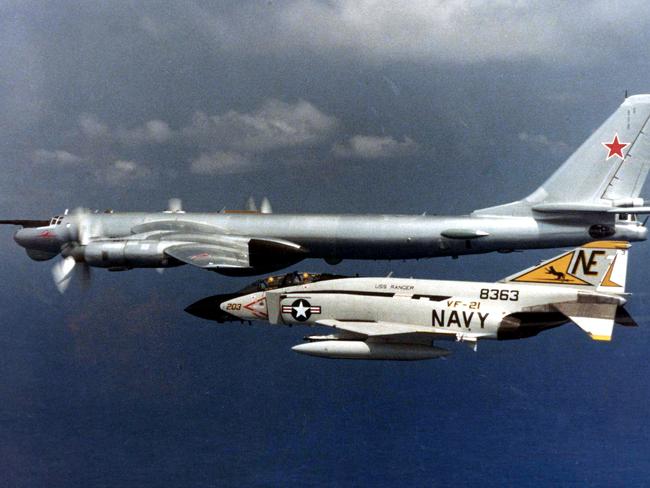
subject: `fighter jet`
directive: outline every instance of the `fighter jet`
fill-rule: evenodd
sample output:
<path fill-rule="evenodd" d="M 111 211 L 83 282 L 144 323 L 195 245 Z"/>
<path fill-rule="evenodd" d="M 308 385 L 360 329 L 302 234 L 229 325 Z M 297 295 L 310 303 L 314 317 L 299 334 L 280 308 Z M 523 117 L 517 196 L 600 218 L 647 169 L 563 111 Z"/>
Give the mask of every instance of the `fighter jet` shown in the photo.
<path fill-rule="evenodd" d="M 413 259 L 526 249 L 576 246 L 588 241 L 606 239 L 632 241 L 646 240 L 647 229 L 637 221 L 636 214 L 650 213 L 650 206 L 639 196 L 650 166 L 650 94 L 629 97 L 532 195 L 516 202 L 477 210 L 465 216 L 391 215 L 337 215 L 273 214 L 267 201 L 259 211 L 252 205 L 247 211 L 210 213 L 185 213 L 178 201 L 173 201 L 168 211 L 159 213 L 71 212 L 48 220 L 5 220 L 0 222 L 23 226 L 13 237 L 33 260 L 49 260 L 60 254 L 63 258 L 53 269 L 55 281 L 61 292 L 65 289 L 75 268 L 101 267 L 114 271 L 145 267 L 162 268 L 186 264 L 228 275 L 256 275 L 284 268 L 307 258 L 320 258 L 333 265 L 345 259 Z"/>
<path fill-rule="evenodd" d="M 345 359 L 413 360 L 437 358 L 448 355 L 450 351 L 433 344 L 441 340 L 465 342 L 475 349 L 479 340 L 504 340 L 528 338 L 571 321 L 596 341 L 611 341 L 614 323 L 634 327 L 634 321 L 623 307 L 626 302 L 625 284 L 629 242 L 602 241 L 589 243 L 493 283 L 391 278 L 338 278 L 308 279 L 305 283 L 286 287 L 262 289 L 223 301 L 220 305 L 221 311 L 234 319 L 265 321 L 273 324 L 321 326 L 332 330 L 331 334 L 307 336 L 307 342 L 293 347 L 295 352 L 318 357 Z"/>

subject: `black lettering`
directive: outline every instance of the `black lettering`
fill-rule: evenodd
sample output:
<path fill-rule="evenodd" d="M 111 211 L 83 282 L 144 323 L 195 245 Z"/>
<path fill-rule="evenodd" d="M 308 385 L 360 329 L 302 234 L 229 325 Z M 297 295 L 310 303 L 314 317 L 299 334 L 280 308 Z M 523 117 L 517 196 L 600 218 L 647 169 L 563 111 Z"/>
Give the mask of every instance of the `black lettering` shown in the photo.
<path fill-rule="evenodd" d="M 452 322 L 455 326 L 460 327 L 460 322 L 457 311 L 452 311 L 449 316 L 449 319 L 447 325 L 448 327 L 452 327 Z"/>
<path fill-rule="evenodd" d="M 606 254 L 605 251 L 598 250 L 596 251 L 591 251 L 588 259 L 587 260 L 585 251 L 580 250 L 577 257 L 571 272 L 572 274 L 576 274 L 579 264 L 582 269 L 582 274 L 593 276 L 597 275 L 597 272 L 592 269 L 597 263 L 596 256 Z"/>
<path fill-rule="evenodd" d="M 474 315 L 474 312 L 473 312 L 468 313 L 464 312 L 462 313 L 463 317 L 463 321 L 466 328 L 469 328 L 471 323 L 471 321 Z"/>
<path fill-rule="evenodd" d="M 477 314 L 480 321 L 480 327 L 483 329 L 485 325 L 485 322 L 486 320 L 489 315 L 489 313 L 484 313 L 484 314 L 479 312 L 478 314 Z"/>
<path fill-rule="evenodd" d="M 437 326 L 442 327 L 444 326 L 445 312 L 444 310 L 439 311 L 433 308 L 432 313 L 432 322 L 434 327 Z M 437 314 L 440 313 L 440 315 Z"/>

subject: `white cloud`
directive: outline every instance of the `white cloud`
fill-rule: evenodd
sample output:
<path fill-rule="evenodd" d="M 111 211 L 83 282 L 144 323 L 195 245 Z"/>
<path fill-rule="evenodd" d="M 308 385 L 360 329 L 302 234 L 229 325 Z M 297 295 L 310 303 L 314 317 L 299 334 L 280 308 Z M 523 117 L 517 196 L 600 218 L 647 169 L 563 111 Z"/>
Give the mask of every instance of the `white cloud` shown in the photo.
<path fill-rule="evenodd" d="M 108 126 L 100 121 L 95 115 L 91 114 L 82 114 L 79 118 L 79 125 L 81 130 L 84 135 L 90 138 L 95 138 L 104 137 L 108 136 L 110 132 Z"/>
<path fill-rule="evenodd" d="M 127 145 L 148 144 L 146 143 L 159 144 L 164 143 L 170 140 L 173 136 L 173 132 L 167 123 L 161 120 L 155 119 L 147 122 L 140 126 L 129 128 L 120 127 L 112 129 L 106 124 L 100 121 L 96 115 L 90 114 L 82 114 L 79 119 L 79 126 L 82 134 L 89 139 L 94 140 L 100 140 L 106 142 L 112 141 Z"/>
<path fill-rule="evenodd" d="M 524 142 L 534 146 L 539 146 L 550 149 L 557 152 L 564 152 L 569 148 L 568 144 L 562 141 L 556 141 L 549 139 L 546 135 L 540 134 L 532 134 L 525 132 L 520 132 L 518 135 L 518 139 L 522 142 Z"/>
<path fill-rule="evenodd" d="M 125 173 L 133 173 L 136 171 L 137 167 L 137 163 L 133 162 L 134 161 L 121 160 L 117 160 L 113 165 L 114 168 Z"/>
<path fill-rule="evenodd" d="M 306 146 L 320 142 L 332 132 L 337 123 L 336 118 L 325 114 L 309 102 L 301 100 L 291 104 L 273 99 L 267 101 L 258 109 L 251 112 L 240 112 L 232 110 L 223 114 L 209 115 L 196 111 L 189 125 L 175 132 L 167 122 L 157 119 L 151 120 L 141 125 L 129 128 L 119 127 L 112 129 L 92 114 L 85 114 L 80 117 L 79 124 L 82 134 L 87 138 L 104 142 L 109 141 L 125 145 L 159 144 L 178 142 L 211 150 L 223 150 L 247 153 L 261 153 L 289 147 Z"/>
<path fill-rule="evenodd" d="M 33 162 L 41 164 L 56 164 L 66 166 L 81 163 L 84 159 L 67 151 L 61 150 L 50 150 L 40 149 L 33 152 L 32 157 Z"/>
<path fill-rule="evenodd" d="M 237 153 L 217 151 L 212 153 L 203 153 L 197 158 L 191 162 L 191 172 L 198 174 L 234 174 L 248 171 L 255 166 L 246 156 Z"/>
<path fill-rule="evenodd" d="M 193 8 L 194 20 L 200 30 L 221 48 L 267 50 L 279 52 L 310 50 L 374 61 L 397 60 L 472 62 L 534 58 L 555 62 L 559 60 L 581 62 L 586 58 L 601 59 L 603 53 L 621 49 L 621 45 L 635 49 L 635 39 L 648 28 L 647 2 L 640 0 L 627 1 L 597 0 L 574 2 L 541 2 L 533 0 L 416 0 L 396 2 L 392 0 L 292 0 L 287 2 L 269 3 L 265 9 L 256 3 L 243 6 L 225 19 L 222 12 L 216 15 L 207 9 Z"/>
<path fill-rule="evenodd" d="M 123 128 L 119 128 L 114 131 L 114 138 L 119 142 L 126 145 L 153 144 L 160 144 L 168 142 L 173 137 L 173 132 L 167 123 L 160 120 L 155 119 L 149 121 L 142 125 L 127 129 Z"/>
<path fill-rule="evenodd" d="M 100 182 L 116 186 L 121 185 L 136 180 L 140 180 L 153 174 L 150 169 L 143 165 L 131 160 L 118 159 L 106 166 L 106 163 L 96 169 L 95 174 L 97 178 Z"/>
<path fill-rule="evenodd" d="M 182 129 L 181 133 L 187 141 L 204 146 L 224 148 L 241 152 L 258 153 L 283 148 L 310 145 L 318 142 L 330 134 L 337 122 L 335 118 L 324 113 L 307 101 L 300 100 L 292 104 L 273 99 L 267 101 L 256 111 L 243 113 L 232 110 L 221 115 L 209 116 L 201 112 L 195 113 L 191 125 Z"/>
<path fill-rule="evenodd" d="M 417 150 L 418 146 L 411 138 L 405 136 L 401 143 L 390 136 L 378 136 L 356 135 L 349 139 L 346 143 L 335 144 L 332 149 L 334 155 L 340 158 L 359 158 L 368 160 L 373 159 L 385 159 L 410 154 Z"/>

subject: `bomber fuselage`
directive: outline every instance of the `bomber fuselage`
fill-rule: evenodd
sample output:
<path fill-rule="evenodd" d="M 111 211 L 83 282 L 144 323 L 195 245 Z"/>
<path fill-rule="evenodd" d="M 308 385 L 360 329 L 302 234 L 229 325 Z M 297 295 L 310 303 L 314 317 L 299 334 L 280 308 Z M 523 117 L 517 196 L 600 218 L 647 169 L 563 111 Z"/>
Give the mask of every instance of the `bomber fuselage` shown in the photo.
<path fill-rule="evenodd" d="M 467 216 L 453 217 L 418 215 L 336 215 L 221 213 L 99 213 L 86 215 L 84 222 L 86 234 L 93 240 L 144 240 L 148 235 L 140 230 L 150 224 L 185 222 L 208 226 L 217 234 L 250 237 L 277 238 L 299 244 L 305 251 L 304 257 L 321 258 L 334 262 L 344 259 L 414 259 L 441 256 L 453 256 L 494 251 L 507 252 L 519 249 L 562 247 L 578 245 L 594 239 L 594 226 L 605 228 L 609 239 L 633 241 L 645 240 L 648 230 L 635 220 L 617 220 L 615 214 L 595 214 L 587 221 L 586 217 L 547 219 L 536 219 L 532 217 L 499 217 Z M 71 215 L 59 218 L 56 223 L 43 227 L 20 229 L 15 235 L 15 240 L 36 258 L 58 253 L 67 242 L 79 240 L 80 231 L 78 221 Z M 173 244 L 173 234 L 167 234 L 165 246 Z"/>

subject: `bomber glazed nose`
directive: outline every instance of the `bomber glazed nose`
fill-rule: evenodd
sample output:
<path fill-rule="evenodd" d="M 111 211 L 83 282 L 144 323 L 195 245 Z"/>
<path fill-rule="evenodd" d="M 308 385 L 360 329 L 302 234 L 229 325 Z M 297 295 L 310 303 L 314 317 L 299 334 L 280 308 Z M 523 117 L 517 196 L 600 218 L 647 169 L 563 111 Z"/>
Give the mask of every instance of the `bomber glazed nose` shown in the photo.
<path fill-rule="evenodd" d="M 61 245 L 61 243 L 56 233 L 52 229 L 36 228 L 24 228 L 17 231 L 14 235 L 14 239 L 17 244 L 25 248 L 30 249 L 51 252 L 59 252 Z"/>
<path fill-rule="evenodd" d="M 30 229 L 20 229 L 16 231 L 13 237 L 15 242 L 19 245 L 23 247 L 27 247 L 28 241 L 32 238 L 33 240 L 33 231 Z"/>

